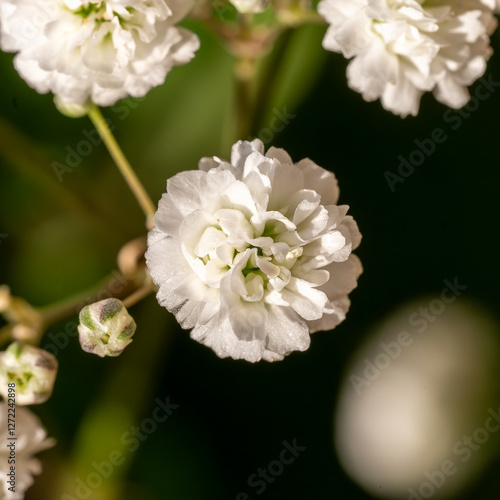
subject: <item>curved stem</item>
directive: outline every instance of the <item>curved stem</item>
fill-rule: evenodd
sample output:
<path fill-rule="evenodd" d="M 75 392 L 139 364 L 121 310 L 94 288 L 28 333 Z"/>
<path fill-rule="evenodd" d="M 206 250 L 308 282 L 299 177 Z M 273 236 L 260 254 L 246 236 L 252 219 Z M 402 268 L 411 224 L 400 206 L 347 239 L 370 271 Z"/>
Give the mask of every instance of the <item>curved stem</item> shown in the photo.
<path fill-rule="evenodd" d="M 156 208 L 134 171 L 117 142 L 110 129 L 100 110 L 97 106 L 92 106 L 89 111 L 88 115 L 102 139 L 114 161 L 137 200 L 143 211 L 146 216 L 146 226 L 151 230 L 153 223 L 153 218 Z"/>

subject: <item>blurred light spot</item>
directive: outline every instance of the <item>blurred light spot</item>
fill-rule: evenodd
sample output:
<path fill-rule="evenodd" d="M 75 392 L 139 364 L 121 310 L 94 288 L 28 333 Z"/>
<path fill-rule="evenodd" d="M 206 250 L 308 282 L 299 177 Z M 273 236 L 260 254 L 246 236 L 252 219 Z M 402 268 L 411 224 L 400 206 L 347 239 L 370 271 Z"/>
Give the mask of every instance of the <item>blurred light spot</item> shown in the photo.
<path fill-rule="evenodd" d="M 492 458 L 500 433 L 490 432 L 485 443 L 479 443 L 476 438 L 485 434 L 477 429 L 484 428 L 486 420 L 495 412 L 499 414 L 499 369 L 500 351 L 498 323 L 480 307 L 460 300 L 437 308 L 442 299 L 431 297 L 408 304 L 390 316 L 358 351 L 348 369 L 340 394 L 334 423 L 336 446 L 340 460 L 348 474 L 362 486 L 376 496 L 401 499 L 449 498 L 473 480 Z M 469 436 L 473 441 L 462 441 Z"/>

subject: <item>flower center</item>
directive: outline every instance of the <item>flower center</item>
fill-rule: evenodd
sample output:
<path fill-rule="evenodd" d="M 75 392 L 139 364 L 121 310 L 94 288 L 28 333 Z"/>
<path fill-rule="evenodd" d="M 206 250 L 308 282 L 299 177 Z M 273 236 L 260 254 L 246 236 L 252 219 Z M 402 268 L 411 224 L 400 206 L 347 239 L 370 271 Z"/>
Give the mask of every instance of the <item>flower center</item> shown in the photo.
<path fill-rule="evenodd" d="M 96 16 L 96 20 L 99 21 L 109 20 L 109 17 L 107 13 L 106 6 L 104 2 L 100 2 L 96 4 L 90 3 L 87 5 L 82 5 L 79 9 L 74 11 L 75 14 L 80 16 L 85 19 L 89 17 L 94 14 Z"/>
<path fill-rule="evenodd" d="M 240 295 L 244 301 L 260 301 L 265 294 L 282 290 L 291 280 L 291 270 L 303 253 L 303 247 L 291 248 L 286 244 L 279 242 L 280 236 L 287 232 L 278 221 L 269 221 L 258 230 L 252 224 L 239 210 L 223 209 L 210 216 L 197 214 L 195 220 L 205 219 L 197 228 L 190 227 L 191 236 L 183 244 L 184 253 L 193 270 L 205 284 L 213 288 L 220 288 L 222 279 L 231 269 L 240 275 Z"/>
<path fill-rule="evenodd" d="M 71 11 L 75 14 L 83 18 L 85 23 L 92 21 L 96 23 L 101 23 L 110 21 L 116 17 L 122 27 L 130 21 L 137 12 L 134 8 L 129 6 L 121 8 L 119 12 L 105 2 L 99 2 L 97 3 L 90 3 L 86 5 L 82 5 Z"/>
<path fill-rule="evenodd" d="M 32 372 L 26 371 L 19 372 L 7 372 L 9 382 L 14 382 L 20 392 L 24 391 L 30 380 L 33 376 Z"/>

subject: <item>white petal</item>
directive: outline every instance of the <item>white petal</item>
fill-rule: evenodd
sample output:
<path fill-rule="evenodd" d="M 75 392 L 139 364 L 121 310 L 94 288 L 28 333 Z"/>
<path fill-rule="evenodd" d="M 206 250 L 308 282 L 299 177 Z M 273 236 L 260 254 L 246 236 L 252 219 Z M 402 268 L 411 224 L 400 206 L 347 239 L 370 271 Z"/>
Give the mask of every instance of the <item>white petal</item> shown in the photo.
<path fill-rule="evenodd" d="M 325 293 L 311 286 L 309 282 L 304 280 L 292 277 L 287 287 L 282 290 L 282 296 L 298 314 L 306 320 L 312 320 L 319 319 L 324 313 L 324 309 L 328 299 Z"/>

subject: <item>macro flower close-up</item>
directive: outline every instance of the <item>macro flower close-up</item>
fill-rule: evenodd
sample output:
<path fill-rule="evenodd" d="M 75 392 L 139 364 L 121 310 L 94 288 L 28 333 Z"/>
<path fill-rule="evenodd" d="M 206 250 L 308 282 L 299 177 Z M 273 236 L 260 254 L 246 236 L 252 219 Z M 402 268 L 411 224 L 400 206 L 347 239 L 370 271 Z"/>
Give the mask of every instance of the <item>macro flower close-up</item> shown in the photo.
<path fill-rule="evenodd" d="M 437 100 L 453 108 L 459 108 L 465 105 L 470 97 L 467 87 L 484 74 L 487 61 L 492 53 L 489 37 L 496 27 L 497 21 L 493 14 L 496 3 L 492 0 L 476 0 L 468 1 L 440 0 L 436 2 L 425 2 L 421 0 L 322 0 L 318 7 L 319 13 L 331 24 L 322 43 L 326 49 L 341 53 L 351 61 L 347 69 L 349 86 L 362 94 L 365 100 L 372 101 L 380 98 L 384 108 L 402 116 L 417 115 L 422 94 L 432 90 Z"/>
<path fill-rule="evenodd" d="M 187 14 L 194 4 L 194 0 L 156 0 L 145 2 L 130 0 L 125 1 L 77 0 L 0 0 L 0 46 L 3 51 L 17 52 L 14 62 L 15 67 L 28 84 L 40 93 L 53 92 L 64 105 L 84 105 L 89 100 L 101 106 L 108 106 L 127 96 L 142 97 L 152 88 L 163 83 L 166 75 L 173 67 L 190 61 L 200 44 L 196 34 L 175 25 Z"/>
<path fill-rule="evenodd" d="M 0 500 L 498 500 L 500 496 L 500 344 L 498 248 L 489 242 L 498 224 L 500 70 L 498 21 L 500 0 L 0 0 L 0 439 Z"/>
<path fill-rule="evenodd" d="M 198 171 L 183 172 L 170 179 L 155 218 L 155 228 L 150 232 L 147 259 L 152 278 L 159 287 L 158 297 L 159 303 L 174 313 L 184 329 L 193 329 L 190 336 L 210 347 L 221 357 L 229 356 L 254 362 L 263 359 L 269 361 L 280 360 L 292 351 L 308 349 L 312 332 L 332 329 L 344 319 L 350 304 L 348 294 L 355 288 L 362 269 L 359 260 L 351 252 L 359 245 L 361 237 L 357 226 L 344 205 L 337 206 L 339 192 L 335 176 L 308 159 L 295 163 L 283 149 L 270 148 L 265 155 L 263 142 L 256 140 L 252 142 L 240 141 L 233 146 L 230 164 L 215 157 L 201 159 Z"/>

